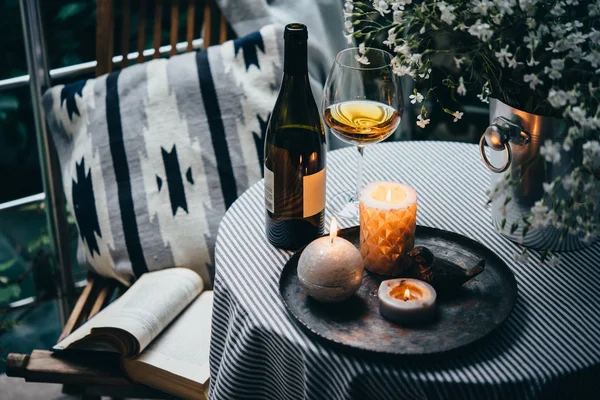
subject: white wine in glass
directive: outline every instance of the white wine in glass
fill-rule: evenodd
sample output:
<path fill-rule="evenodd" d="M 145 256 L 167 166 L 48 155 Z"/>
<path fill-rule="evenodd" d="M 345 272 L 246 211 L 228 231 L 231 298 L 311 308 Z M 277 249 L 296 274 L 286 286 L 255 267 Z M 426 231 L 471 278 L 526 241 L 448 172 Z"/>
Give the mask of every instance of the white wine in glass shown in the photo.
<path fill-rule="evenodd" d="M 331 68 L 325 85 L 322 104 L 324 122 L 336 137 L 345 142 L 356 146 L 358 150 L 357 176 L 356 191 L 339 194 L 344 204 L 333 213 L 338 217 L 357 221 L 359 216 L 358 205 L 359 192 L 362 188 L 362 166 L 364 146 L 380 142 L 394 133 L 400 123 L 403 106 L 401 95 L 401 84 L 398 76 L 394 74 L 390 65 L 392 58 L 389 52 L 372 48 L 365 49 L 364 55 L 369 60 L 366 65 L 358 60 L 365 60 L 358 48 L 349 48 L 338 53 Z"/>
<path fill-rule="evenodd" d="M 335 104 L 328 107 L 324 112 L 324 118 L 326 125 L 338 135 L 343 140 L 357 146 L 364 146 L 373 143 L 379 142 L 387 138 L 397 129 L 401 118 L 397 110 L 386 104 L 373 101 L 348 101 Z"/>

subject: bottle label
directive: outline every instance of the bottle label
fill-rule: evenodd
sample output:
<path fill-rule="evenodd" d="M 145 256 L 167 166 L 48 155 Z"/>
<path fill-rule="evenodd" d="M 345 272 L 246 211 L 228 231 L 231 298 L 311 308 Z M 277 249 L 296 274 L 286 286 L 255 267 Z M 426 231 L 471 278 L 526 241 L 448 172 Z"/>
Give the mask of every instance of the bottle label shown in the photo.
<path fill-rule="evenodd" d="M 326 185 L 326 168 L 323 168 L 322 170 L 314 174 L 303 176 L 303 217 L 310 217 L 322 211 L 325 207 Z"/>
<path fill-rule="evenodd" d="M 303 176 L 302 181 L 302 218 L 310 217 L 320 212 L 325 208 L 326 188 L 326 168 L 323 168 L 322 170 L 314 174 Z M 276 194 L 275 181 L 275 173 L 265 166 L 264 171 L 264 182 L 265 204 L 266 209 L 271 213 L 275 213 Z M 298 216 L 299 207 L 292 207 L 288 210 L 282 210 L 280 205 L 276 211 L 292 218 L 295 213 Z M 300 206 L 300 204 L 292 201 L 290 204 Z"/>
<path fill-rule="evenodd" d="M 275 203 L 274 198 L 274 173 L 265 166 L 264 171 L 265 204 L 266 208 L 269 212 L 273 213 L 275 212 L 274 203 Z"/>

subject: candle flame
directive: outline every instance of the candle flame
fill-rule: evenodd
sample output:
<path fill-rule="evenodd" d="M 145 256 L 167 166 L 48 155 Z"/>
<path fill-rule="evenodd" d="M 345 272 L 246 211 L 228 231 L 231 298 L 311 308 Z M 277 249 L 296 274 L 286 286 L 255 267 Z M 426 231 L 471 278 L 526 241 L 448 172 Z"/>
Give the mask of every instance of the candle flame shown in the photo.
<path fill-rule="evenodd" d="M 392 190 L 393 189 L 389 188 L 386 195 L 386 202 L 391 202 L 392 196 Z"/>
<path fill-rule="evenodd" d="M 332 217 L 330 224 L 330 232 L 329 234 L 331 243 L 333 244 L 335 239 L 337 236 L 338 226 L 337 221 L 335 217 Z"/>
<path fill-rule="evenodd" d="M 410 299 L 410 290 L 407 288 L 404 293 L 404 301 L 406 301 Z"/>

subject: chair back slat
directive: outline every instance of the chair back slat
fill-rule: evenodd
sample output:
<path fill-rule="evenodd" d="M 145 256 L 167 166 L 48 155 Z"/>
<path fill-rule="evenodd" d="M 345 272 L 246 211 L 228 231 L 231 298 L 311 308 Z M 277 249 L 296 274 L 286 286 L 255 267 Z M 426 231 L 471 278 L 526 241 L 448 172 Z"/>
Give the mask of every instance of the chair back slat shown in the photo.
<path fill-rule="evenodd" d="M 176 55 L 177 53 L 176 45 L 178 42 L 179 15 L 179 0 L 171 0 L 171 16 L 170 39 L 171 48 L 170 52 L 170 56 Z"/>
<path fill-rule="evenodd" d="M 212 33 L 212 16 L 213 12 L 212 5 L 212 0 L 206 0 L 204 10 L 204 17 L 203 24 L 204 22 L 203 31 L 203 48 L 205 49 L 209 47 L 211 43 Z"/>
<path fill-rule="evenodd" d="M 131 4 L 130 0 L 123 0 L 123 6 L 122 29 L 122 42 L 121 49 L 123 57 L 121 63 L 121 68 L 124 68 L 128 66 L 128 62 L 129 46 L 130 24 L 131 8 Z"/>
<path fill-rule="evenodd" d="M 92 306 L 93 300 L 93 295 L 94 290 L 101 281 L 97 281 L 92 277 L 84 288 L 75 305 L 68 319 L 58 340 L 59 342 L 71 334 L 81 323 L 85 321 L 85 317 Z"/>
<path fill-rule="evenodd" d="M 138 40 L 137 44 L 138 44 L 137 48 L 138 54 L 137 63 L 144 63 L 144 58 L 143 51 L 145 50 L 146 36 L 146 16 L 147 0 L 140 0 L 140 7 L 138 15 Z"/>
<path fill-rule="evenodd" d="M 227 22 L 224 15 L 221 12 L 220 25 L 219 43 L 223 43 L 228 40 L 227 39 L 228 30 L 227 27 Z"/>
<path fill-rule="evenodd" d="M 192 42 L 194 38 L 194 31 L 195 11 L 196 9 L 195 4 L 195 0 L 188 0 L 187 23 L 187 32 L 186 36 L 187 46 L 186 51 L 189 52 L 193 51 L 193 46 Z"/>
<path fill-rule="evenodd" d="M 112 71 L 113 39 L 114 9 L 114 5 L 113 0 L 99 0 L 97 3 L 97 23 L 96 46 L 96 57 L 97 61 L 96 72 L 96 77 Z"/>
<path fill-rule="evenodd" d="M 154 21 L 153 45 L 154 53 L 152 57 L 154 59 L 161 57 L 159 51 L 161 41 L 162 27 L 162 0 L 156 0 L 155 8 Z"/>
<path fill-rule="evenodd" d="M 115 11 L 121 17 L 121 53 L 123 57 L 120 63 L 120 68 L 125 68 L 131 63 L 127 56 L 130 50 L 131 32 L 137 32 L 137 63 L 145 62 L 144 52 L 147 42 L 147 24 L 151 23 L 152 37 L 153 59 L 162 57 L 159 50 L 162 43 L 163 7 L 166 3 L 162 0 L 155 0 L 151 3 L 147 0 L 97 0 L 97 17 L 96 52 L 97 58 L 96 77 L 111 72 L 113 68 L 112 59 L 114 55 L 114 41 Z M 215 0 L 187 0 L 187 17 L 181 21 L 185 24 L 187 52 L 193 51 L 193 41 L 195 37 L 196 13 L 198 9 L 201 16 L 199 23 L 202 29 L 203 48 L 227 41 L 231 33 L 224 16 L 217 7 Z M 178 53 L 176 46 L 179 40 L 180 12 L 186 3 L 179 0 L 168 0 L 167 5 L 170 5 L 170 56 Z M 148 9 L 154 3 L 153 23 L 148 21 Z M 137 18 L 132 19 L 132 15 L 137 12 Z M 137 22 L 137 27 L 131 24 Z"/>
<path fill-rule="evenodd" d="M 87 317 L 89 319 L 96 315 L 97 313 L 101 311 L 104 306 L 108 304 L 114 292 L 116 286 L 114 281 L 108 281 L 100 290 L 97 295 L 93 304 Z"/>

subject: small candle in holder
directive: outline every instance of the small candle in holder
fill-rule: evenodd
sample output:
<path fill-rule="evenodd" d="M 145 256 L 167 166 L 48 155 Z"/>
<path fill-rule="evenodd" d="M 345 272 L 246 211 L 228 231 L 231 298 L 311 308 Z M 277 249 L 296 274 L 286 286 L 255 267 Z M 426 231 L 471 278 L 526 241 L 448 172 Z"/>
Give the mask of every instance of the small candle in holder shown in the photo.
<path fill-rule="evenodd" d="M 338 302 L 349 298 L 358 288 L 362 280 L 364 271 L 363 262 L 359 251 L 354 245 L 345 239 L 337 236 L 337 221 L 332 217 L 329 235 L 317 239 L 310 243 L 302 252 L 298 261 L 297 273 L 301 286 L 308 295 L 319 301 L 326 302 Z"/>
<path fill-rule="evenodd" d="M 417 205 L 417 198 L 416 191 L 410 186 L 398 183 L 375 181 L 366 186 L 362 191 L 360 197 L 360 249 L 366 269 L 375 273 L 388 276 L 397 276 L 401 267 L 395 262 L 400 256 L 410 251 L 414 246 L 414 241 L 416 225 Z"/>
<path fill-rule="evenodd" d="M 386 319 L 392 322 L 400 324 L 420 323 L 430 321 L 435 317 L 437 295 L 435 289 L 427 283 L 416 279 L 402 278 L 386 280 L 380 284 L 378 292 L 380 314 Z"/>

